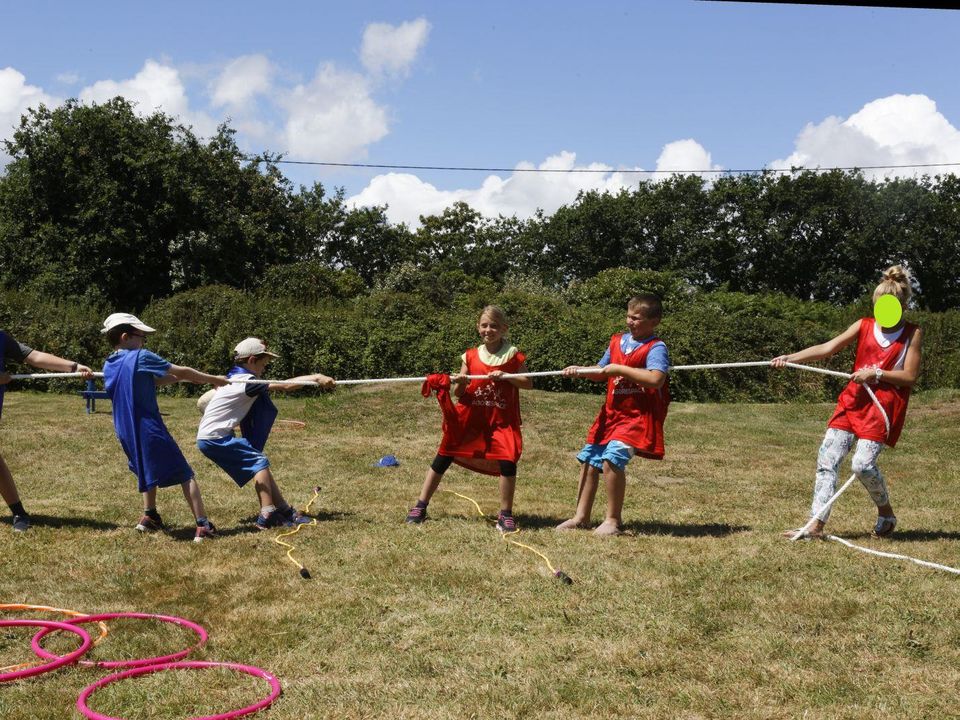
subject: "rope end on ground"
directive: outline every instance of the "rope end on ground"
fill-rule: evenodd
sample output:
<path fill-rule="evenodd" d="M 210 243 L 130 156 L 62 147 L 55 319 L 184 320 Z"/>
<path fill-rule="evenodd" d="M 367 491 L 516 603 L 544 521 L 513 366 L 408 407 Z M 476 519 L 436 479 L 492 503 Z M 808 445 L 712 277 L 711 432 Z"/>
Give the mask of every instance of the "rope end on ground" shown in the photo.
<path fill-rule="evenodd" d="M 571 577 L 561 570 L 555 570 L 554 576 L 560 580 L 563 584 L 568 585 L 572 585 L 573 581 Z"/>
<path fill-rule="evenodd" d="M 299 571 L 300 576 L 304 579 L 311 579 L 311 575 L 307 569 L 308 568 L 302 567 L 301 567 Z"/>

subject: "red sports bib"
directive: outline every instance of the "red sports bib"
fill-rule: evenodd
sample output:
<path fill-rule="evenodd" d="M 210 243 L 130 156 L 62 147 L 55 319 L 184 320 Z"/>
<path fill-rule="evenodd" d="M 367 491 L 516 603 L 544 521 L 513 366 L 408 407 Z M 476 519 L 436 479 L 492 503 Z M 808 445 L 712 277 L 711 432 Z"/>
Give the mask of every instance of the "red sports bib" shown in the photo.
<path fill-rule="evenodd" d="M 670 400 L 669 378 L 660 389 L 645 388 L 623 377 L 609 377 L 607 383 L 607 392 L 605 402 L 587 436 L 587 443 L 605 444 L 615 439 L 635 448 L 638 455 L 653 459 L 662 459 L 664 454 L 664 437 L 663 426 Z M 609 348 L 611 364 L 625 365 L 632 368 L 645 369 L 648 352 L 660 339 L 654 337 L 627 356 L 621 350 L 622 333 L 611 337 Z"/>
<path fill-rule="evenodd" d="M 889 435 L 883 416 L 863 386 L 851 381 L 840 394 L 834 414 L 828 423 L 829 427 L 852 432 L 859 438 L 882 442 L 894 448 L 902 430 L 911 389 L 884 382 L 870 385 L 890 422 Z M 907 322 L 898 339 L 885 348 L 878 343 L 874 335 L 875 320 L 871 318 L 861 318 L 853 372 L 866 368 L 878 368 L 885 371 L 894 370 L 904 358 L 918 326 Z"/>

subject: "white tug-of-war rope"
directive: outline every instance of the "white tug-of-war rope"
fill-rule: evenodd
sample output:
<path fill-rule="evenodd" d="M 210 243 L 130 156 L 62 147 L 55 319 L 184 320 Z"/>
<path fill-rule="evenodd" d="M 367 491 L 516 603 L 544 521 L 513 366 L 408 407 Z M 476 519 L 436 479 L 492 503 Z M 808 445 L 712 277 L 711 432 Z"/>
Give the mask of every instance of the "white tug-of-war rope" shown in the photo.
<path fill-rule="evenodd" d="M 857 545 L 845 539 L 832 535 L 825 535 L 826 539 L 837 542 L 849 548 L 880 557 L 907 561 L 926 567 L 960 575 L 960 569 L 926 561 L 904 555 L 879 551 Z M 791 537 L 791 542 L 805 537 L 814 523 L 819 520 L 853 482 L 857 475 L 852 475 L 808 522 Z M 770 367 L 770 361 L 746 362 L 670 366 L 671 371 L 712 370 L 733 368 Z M 395 383 L 424 382 L 427 377 L 413 377 L 361 379 L 335 381 L 337 386 Z M 310 386 L 320 386 L 315 381 L 274 380 L 230 378 L 227 382 L 236 383 Z M 81 373 L 41 373 L 12 375 L 13 380 L 33 380 L 82 377 Z M 852 378 L 851 374 L 810 366 L 786 362 L 785 367 L 848 379 Z M 502 374 L 498 379 L 558 376 L 564 371 L 541 371 L 524 373 Z M 861 386 L 866 390 L 883 418 L 888 436 L 890 431 L 890 420 L 871 388 L 865 383 Z M 577 369 L 576 375 L 587 375 L 601 372 L 601 367 L 586 367 Z M 467 380 L 488 379 L 490 375 L 466 375 Z M 94 372 L 93 377 L 102 378 L 104 373 Z"/>

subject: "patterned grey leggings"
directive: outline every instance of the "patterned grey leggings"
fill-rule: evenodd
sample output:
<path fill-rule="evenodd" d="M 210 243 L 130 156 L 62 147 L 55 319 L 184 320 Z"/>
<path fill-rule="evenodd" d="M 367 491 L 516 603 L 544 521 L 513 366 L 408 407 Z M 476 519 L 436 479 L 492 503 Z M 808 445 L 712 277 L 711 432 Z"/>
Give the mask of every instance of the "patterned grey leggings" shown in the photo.
<path fill-rule="evenodd" d="M 816 515 L 836 491 L 838 471 L 843 460 L 850 450 L 856 437 L 853 433 L 828 427 L 818 455 L 817 470 L 811 512 L 811 516 Z M 889 496 L 885 481 L 877 465 L 877 459 L 883 447 L 883 442 L 859 439 L 852 461 L 852 470 L 867 490 L 877 507 L 889 504 Z M 823 521 L 829 517 L 828 511 Z"/>

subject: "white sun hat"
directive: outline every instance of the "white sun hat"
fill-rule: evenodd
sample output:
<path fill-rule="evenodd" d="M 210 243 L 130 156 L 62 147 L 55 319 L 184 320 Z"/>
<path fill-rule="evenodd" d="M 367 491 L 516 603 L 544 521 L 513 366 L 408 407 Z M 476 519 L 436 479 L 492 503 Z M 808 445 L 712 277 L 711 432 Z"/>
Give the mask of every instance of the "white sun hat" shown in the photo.
<path fill-rule="evenodd" d="M 240 342 L 234 349 L 235 358 L 246 358 L 261 355 L 268 355 L 275 358 L 280 356 L 267 350 L 265 343 L 258 338 L 250 337 Z"/>
<path fill-rule="evenodd" d="M 122 325 L 129 325 L 136 329 L 140 330 L 147 333 L 156 332 L 155 329 L 147 325 L 134 315 L 127 313 L 113 313 L 107 317 L 100 332 L 104 334 L 115 327 Z"/>

